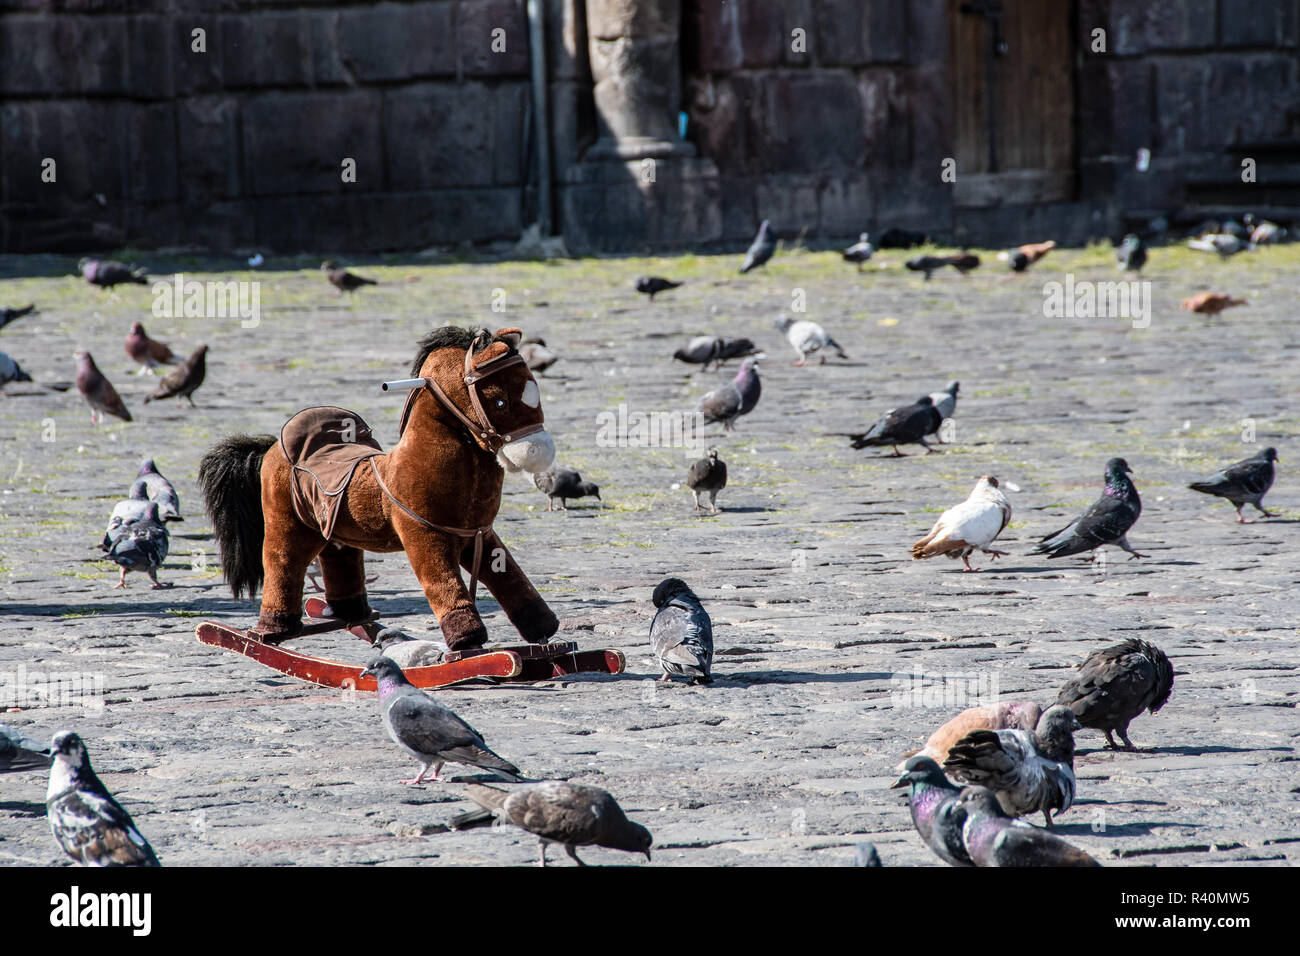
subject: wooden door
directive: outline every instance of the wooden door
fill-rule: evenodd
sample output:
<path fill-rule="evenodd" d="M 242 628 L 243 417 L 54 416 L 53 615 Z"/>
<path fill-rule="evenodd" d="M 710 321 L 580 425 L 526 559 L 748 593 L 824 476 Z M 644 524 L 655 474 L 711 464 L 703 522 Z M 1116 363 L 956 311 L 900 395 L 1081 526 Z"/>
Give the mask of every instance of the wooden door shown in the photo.
<path fill-rule="evenodd" d="M 957 171 L 956 205 L 966 207 L 1068 201 L 1075 197 L 1075 69 L 1078 58 L 1074 38 L 1074 0 L 949 0 L 952 81 L 954 91 Z M 1000 53 L 992 52 L 995 35 Z"/>

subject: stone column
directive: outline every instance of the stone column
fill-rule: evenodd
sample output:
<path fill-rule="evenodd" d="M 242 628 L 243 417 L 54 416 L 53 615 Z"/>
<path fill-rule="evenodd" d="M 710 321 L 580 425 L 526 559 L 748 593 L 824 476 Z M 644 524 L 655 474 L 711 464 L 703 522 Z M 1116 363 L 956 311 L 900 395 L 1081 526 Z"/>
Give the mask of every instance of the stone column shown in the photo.
<path fill-rule="evenodd" d="M 593 78 L 599 138 L 586 155 L 587 160 L 626 160 L 695 156 L 695 148 L 678 136 L 678 114 L 681 105 L 679 46 L 681 0 L 586 0 L 589 56 Z"/>

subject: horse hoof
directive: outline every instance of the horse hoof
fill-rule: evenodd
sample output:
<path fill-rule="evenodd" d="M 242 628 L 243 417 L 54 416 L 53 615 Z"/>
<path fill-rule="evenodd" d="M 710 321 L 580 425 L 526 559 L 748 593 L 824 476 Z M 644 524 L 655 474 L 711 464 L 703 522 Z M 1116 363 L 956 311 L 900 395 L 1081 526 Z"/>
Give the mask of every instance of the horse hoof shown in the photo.
<path fill-rule="evenodd" d="M 373 613 L 366 596 L 331 600 L 327 596 L 324 616 L 329 619 L 341 620 L 350 624 L 367 621 Z"/>
<path fill-rule="evenodd" d="M 529 643 L 536 644 L 547 643 L 559 629 L 559 620 L 543 599 L 539 598 L 528 603 L 509 617 L 524 640 Z"/>
<path fill-rule="evenodd" d="M 462 651 L 484 647 L 487 642 L 487 630 L 476 612 L 466 608 L 457 608 L 440 617 L 439 622 L 447 647 L 451 651 Z"/>

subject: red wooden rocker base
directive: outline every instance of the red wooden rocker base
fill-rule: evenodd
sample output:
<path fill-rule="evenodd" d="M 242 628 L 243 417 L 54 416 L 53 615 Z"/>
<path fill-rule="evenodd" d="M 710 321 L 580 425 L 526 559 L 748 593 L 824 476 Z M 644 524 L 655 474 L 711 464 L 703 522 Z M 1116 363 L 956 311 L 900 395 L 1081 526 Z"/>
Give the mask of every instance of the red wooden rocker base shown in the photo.
<path fill-rule="evenodd" d="M 407 679 L 415 686 L 425 688 L 441 687 L 469 680 L 485 678 L 508 682 L 527 682 L 586 672 L 620 674 L 626 666 L 621 650 L 578 650 L 575 642 L 554 642 L 546 644 L 499 647 L 446 653 L 441 663 L 404 669 Z M 195 634 L 200 643 L 233 651 L 296 679 L 325 686 L 374 691 L 377 685 L 373 677 L 360 677 L 361 667 L 307 655 L 261 640 L 256 631 L 242 631 L 213 621 L 199 623 Z M 348 625 L 341 621 L 321 617 L 326 604 L 318 598 L 308 598 L 304 608 L 308 621 L 295 637 L 344 630 L 373 645 L 378 630 L 378 613 L 366 622 Z"/>

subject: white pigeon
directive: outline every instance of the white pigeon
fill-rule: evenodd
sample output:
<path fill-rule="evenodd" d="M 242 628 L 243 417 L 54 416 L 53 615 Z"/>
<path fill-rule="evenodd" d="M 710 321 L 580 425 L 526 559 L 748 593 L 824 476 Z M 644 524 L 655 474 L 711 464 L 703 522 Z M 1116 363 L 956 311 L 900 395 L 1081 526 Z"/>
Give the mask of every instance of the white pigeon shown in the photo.
<path fill-rule="evenodd" d="M 1195 239 L 1189 240 L 1188 247 L 1196 250 L 1216 253 L 1221 257 L 1226 258 L 1245 250 L 1251 250 L 1255 249 L 1254 244 L 1230 234 L 1221 233 L 1208 235 Z"/>
<path fill-rule="evenodd" d="M 804 365 L 808 356 L 827 347 L 835 349 L 841 358 L 848 358 L 841 346 L 817 323 L 807 320 L 794 320 L 782 314 L 775 321 L 776 328 L 785 334 L 791 345 L 799 356 L 796 365 Z M 825 363 L 825 356 L 821 355 L 821 363 Z"/>
<path fill-rule="evenodd" d="M 869 261 L 874 253 L 874 247 L 869 241 L 868 233 L 863 232 L 860 236 L 858 242 L 844 250 L 842 254 L 844 261 L 855 263 L 857 267 L 857 271 L 861 273 L 863 263 Z"/>
<path fill-rule="evenodd" d="M 979 571 L 969 564 L 969 555 L 977 549 L 993 557 L 1004 556 L 1009 553 L 992 549 L 990 545 L 1008 525 L 1012 511 L 1010 504 L 998 486 L 998 480 L 992 476 L 981 476 L 966 501 L 944 511 L 927 535 L 912 545 L 911 552 L 914 559 L 923 559 L 942 554 L 953 559 L 961 557 L 965 571 Z"/>

